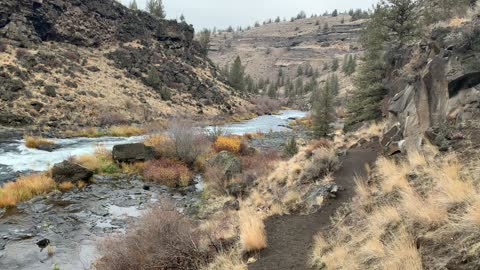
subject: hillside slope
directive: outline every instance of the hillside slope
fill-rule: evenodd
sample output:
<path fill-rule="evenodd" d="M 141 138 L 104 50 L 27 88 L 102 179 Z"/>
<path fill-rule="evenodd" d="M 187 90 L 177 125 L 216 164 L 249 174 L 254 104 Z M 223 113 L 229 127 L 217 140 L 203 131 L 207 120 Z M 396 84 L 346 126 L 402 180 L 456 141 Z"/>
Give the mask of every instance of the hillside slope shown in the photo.
<path fill-rule="evenodd" d="M 231 32 L 222 32 L 213 36 L 209 56 L 215 64 L 222 67 L 226 64 L 232 63 L 237 55 L 241 57 L 243 63 L 246 67 L 246 73 L 251 75 L 255 79 L 267 79 L 276 80 L 279 68 L 290 78 L 294 78 L 299 66 L 308 64 L 321 71 L 325 64 L 330 64 L 336 57 L 340 62 L 346 54 L 355 54 L 362 52 L 357 41 L 365 20 L 351 21 L 350 15 L 340 15 L 336 17 L 323 16 L 276 23 L 274 22 L 252 28 L 248 30 Z M 322 30 L 327 23 L 328 31 Z"/>
<path fill-rule="evenodd" d="M 119 122 L 142 123 L 171 116 L 187 115 L 193 117 L 202 117 L 234 112 L 237 106 L 245 107 L 246 102 L 235 96 L 230 88 L 217 79 L 217 72 L 209 60 L 202 57 L 197 42 L 193 41 L 194 29 L 185 23 L 157 19 L 144 12 L 130 10 L 113 0 L 59 0 L 53 1 L 8 0 L 0 2 L 0 126 L 35 126 L 41 131 L 75 129 L 87 126 L 102 126 Z"/>

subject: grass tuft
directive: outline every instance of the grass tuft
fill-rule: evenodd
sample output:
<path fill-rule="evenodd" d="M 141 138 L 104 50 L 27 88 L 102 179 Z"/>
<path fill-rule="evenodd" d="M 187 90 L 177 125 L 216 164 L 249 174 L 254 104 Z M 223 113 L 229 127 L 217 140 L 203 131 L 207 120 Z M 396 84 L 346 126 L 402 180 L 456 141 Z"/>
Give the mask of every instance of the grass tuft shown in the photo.
<path fill-rule="evenodd" d="M 31 199 L 35 196 L 44 194 L 54 189 L 55 189 L 55 183 L 53 179 L 46 175 L 42 174 L 32 174 L 34 175 L 23 176 L 19 178 L 14 182 L 9 182 L 4 184 L 0 189 L 0 206 L 1 208 L 14 206 L 18 203 Z"/>
<path fill-rule="evenodd" d="M 42 145 L 52 145 L 55 143 L 52 141 L 41 137 L 31 136 L 27 136 L 24 138 L 25 142 L 25 146 L 29 148 L 37 148 Z"/>

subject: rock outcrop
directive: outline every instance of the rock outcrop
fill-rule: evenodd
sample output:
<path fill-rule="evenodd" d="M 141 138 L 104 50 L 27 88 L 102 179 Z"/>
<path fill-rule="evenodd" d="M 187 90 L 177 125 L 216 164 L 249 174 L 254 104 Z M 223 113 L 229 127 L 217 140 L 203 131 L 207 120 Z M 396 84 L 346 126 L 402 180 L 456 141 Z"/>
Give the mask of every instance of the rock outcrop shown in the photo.
<path fill-rule="evenodd" d="M 113 158 L 116 162 L 121 163 L 126 163 L 139 162 L 154 159 L 154 150 L 152 147 L 148 147 L 141 143 L 135 143 L 133 144 L 129 144 L 115 145 L 112 152 Z"/>
<path fill-rule="evenodd" d="M 475 19 L 460 26 L 434 29 L 429 40 L 424 40 L 402 52 L 404 56 L 396 55 L 396 63 L 403 63 L 392 71 L 387 83 L 390 96 L 386 113 L 388 114 L 388 122 L 382 142 L 386 154 L 390 155 L 400 151 L 407 151 L 411 149 L 418 149 L 423 143 L 425 138 L 433 143 L 440 144 L 441 149 L 446 149 L 445 140 L 438 137 L 448 137 L 449 130 L 469 123 L 480 118 L 480 45 L 480 18 Z"/>

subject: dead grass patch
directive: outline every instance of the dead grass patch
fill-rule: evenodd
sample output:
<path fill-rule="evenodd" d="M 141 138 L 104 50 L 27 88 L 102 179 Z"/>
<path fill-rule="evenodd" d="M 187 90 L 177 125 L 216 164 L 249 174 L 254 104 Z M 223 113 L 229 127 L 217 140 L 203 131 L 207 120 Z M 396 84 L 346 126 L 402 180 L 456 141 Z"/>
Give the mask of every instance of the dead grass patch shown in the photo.
<path fill-rule="evenodd" d="M 256 211 L 247 208 L 240 211 L 239 215 L 240 237 L 240 241 L 242 248 L 245 252 L 257 251 L 263 249 L 267 247 L 267 242 L 265 229 L 263 221 L 260 215 Z"/>
<path fill-rule="evenodd" d="M 25 142 L 25 146 L 29 148 L 37 148 L 42 145 L 52 145 L 55 143 L 52 141 L 41 137 L 31 136 L 27 136 L 24 138 Z"/>
<path fill-rule="evenodd" d="M 38 195 L 44 194 L 56 188 L 54 180 L 50 177 L 44 174 L 32 174 L 34 175 L 23 176 L 17 179 L 13 182 L 8 182 L 3 185 L 0 189 L 0 206 L 1 208 L 14 206 L 18 203 L 28 200 Z"/>

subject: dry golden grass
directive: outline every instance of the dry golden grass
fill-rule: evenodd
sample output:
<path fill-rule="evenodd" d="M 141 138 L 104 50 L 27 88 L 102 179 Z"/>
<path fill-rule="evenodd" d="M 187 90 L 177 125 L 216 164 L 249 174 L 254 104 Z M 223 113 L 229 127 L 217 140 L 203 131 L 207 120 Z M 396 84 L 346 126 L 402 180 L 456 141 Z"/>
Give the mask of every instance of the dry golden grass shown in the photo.
<path fill-rule="evenodd" d="M 78 156 L 73 157 L 73 161 L 93 171 L 97 174 L 112 174 L 119 173 L 120 169 L 116 163 L 114 162 L 110 151 L 108 151 L 105 147 L 97 146 L 93 154 L 86 154 Z"/>
<path fill-rule="evenodd" d="M 0 207 L 8 207 L 13 206 L 20 202 L 28 200 L 38 195 L 44 194 L 54 189 L 55 189 L 55 183 L 53 179 L 46 175 L 42 174 L 35 174 L 27 176 L 23 176 L 19 178 L 14 182 L 9 182 L 4 184 L 0 189 Z"/>
<path fill-rule="evenodd" d="M 143 171 L 145 164 L 144 162 L 137 162 L 130 164 L 126 163 L 122 163 L 121 165 L 121 169 L 123 173 L 128 174 L 141 174 L 142 170 Z"/>
<path fill-rule="evenodd" d="M 394 240 L 390 244 L 386 246 L 386 258 L 383 262 L 383 269 L 400 270 L 410 269 L 413 270 L 423 270 L 421 258 L 418 250 L 417 250 L 413 236 L 407 233 L 405 229 L 401 229 L 400 231 L 394 235 Z"/>
<path fill-rule="evenodd" d="M 248 209 L 242 209 L 239 214 L 240 241 L 242 249 L 244 252 L 257 251 L 263 249 L 267 247 L 267 243 L 266 234 L 263 221 L 260 215 L 255 211 L 251 209 L 247 208 Z"/>
<path fill-rule="evenodd" d="M 365 179 L 357 179 L 356 198 L 346 212 L 338 211 L 333 220 L 335 229 L 329 233 L 329 237 L 318 235 L 315 240 L 311 263 L 322 269 L 422 269 L 423 256 L 430 256 L 425 261 L 435 260 L 440 266 L 445 259 L 436 257 L 446 253 L 455 253 L 462 249 L 477 250 L 476 246 L 468 246 L 478 242 L 471 240 L 480 238 L 480 189 L 473 180 L 475 171 L 464 166 L 477 166 L 477 164 L 461 163 L 455 154 L 440 155 L 437 151 L 423 153 L 410 153 L 404 161 L 395 162 L 389 159 L 382 158 L 378 160 L 367 185 Z M 451 251 L 433 254 L 429 254 L 424 248 L 420 255 L 415 239 L 426 236 L 437 241 L 444 241 L 438 246 L 451 247 Z"/>
<path fill-rule="evenodd" d="M 71 182 L 63 182 L 59 184 L 57 185 L 59 186 L 57 186 L 60 191 L 65 192 L 73 188 L 74 186 L 75 185 Z"/>
<path fill-rule="evenodd" d="M 214 261 L 207 265 L 200 268 L 200 270 L 247 270 L 248 268 L 241 258 L 239 248 L 233 248 L 235 249 L 228 250 L 216 255 Z"/>
<path fill-rule="evenodd" d="M 397 187 L 403 190 L 408 189 L 409 186 L 406 177 L 408 171 L 408 167 L 404 166 L 406 164 L 396 164 L 393 160 L 381 157 L 377 160 L 376 165 L 378 172 L 382 178 L 381 187 L 382 191 L 388 193 L 393 191 L 395 187 Z"/>
<path fill-rule="evenodd" d="M 87 184 L 87 183 L 83 181 L 79 181 L 77 182 L 77 186 L 79 189 L 83 189 Z"/>
<path fill-rule="evenodd" d="M 25 142 L 25 146 L 29 148 L 37 148 L 41 145 L 52 145 L 55 143 L 52 141 L 41 137 L 31 136 L 27 136 L 24 138 Z"/>
<path fill-rule="evenodd" d="M 107 129 L 107 135 L 111 136 L 120 137 L 125 137 L 136 136 L 145 134 L 145 129 L 139 127 L 126 125 L 122 125 L 118 126 L 113 126 Z"/>

